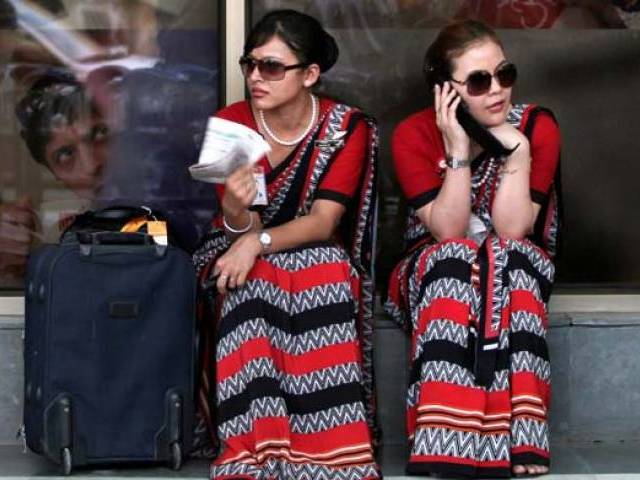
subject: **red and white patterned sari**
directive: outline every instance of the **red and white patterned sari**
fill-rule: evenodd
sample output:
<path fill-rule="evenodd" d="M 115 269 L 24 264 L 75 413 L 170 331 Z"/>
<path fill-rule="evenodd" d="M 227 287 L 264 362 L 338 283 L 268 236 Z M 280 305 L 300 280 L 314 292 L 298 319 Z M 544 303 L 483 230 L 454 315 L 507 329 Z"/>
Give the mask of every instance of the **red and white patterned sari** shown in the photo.
<path fill-rule="evenodd" d="M 371 357 L 373 292 L 372 287 L 371 252 L 374 234 L 376 129 L 372 120 L 352 108 L 323 99 L 319 124 L 286 160 L 273 170 L 264 159 L 269 203 L 259 214 L 265 228 L 276 226 L 308 213 L 315 199 L 329 199 L 343 204 L 347 209 L 335 240 L 265 255 L 258 257 L 245 285 L 221 297 L 215 296 L 216 311 L 210 316 L 215 324 L 215 347 L 205 354 L 211 368 L 215 371 L 215 416 L 222 451 L 211 467 L 211 478 L 276 479 L 302 478 L 317 479 L 374 479 L 380 476 L 372 450 L 373 404 Z M 194 257 L 201 281 L 206 283 L 216 260 L 229 246 L 218 217 L 214 222 L 214 228 Z M 218 115 L 256 128 L 247 102 L 222 110 Z"/>
<path fill-rule="evenodd" d="M 510 477 L 512 465 L 533 464 L 548 465 L 550 459 L 547 418 L 550 396 L 550 364 L 545 338 L 547 330 L 547 305 L 553 281 L 554 267 L 551 260 L 558 224 L 558 213 L 552 181 L 559 157 L 559 137 L 551 114 L 530 106 L 518 105 L 510 112 L 508 120 L 531 138 L 532 158 L 531 179 L 532 199 L 542 205 L 534 236 L 521 241 L 499 239 L 494 233 L 491 223 L 491 206 L 499 181 L 500 161 L 482 154 L 472 163 L 472 212 L 486 227 L 489 235 L 480 243 L 468 238 L 437 243 L 414 212 L 437 196 L 441 182 L 439 167 L 444 151 L 432 111 L 425 111 L 411 117 L 396 132 L 395 161 L 401 183 L 412 207 L 406 234 L 407 252 L 392 273 L 386 309 L 411 336 L 411 366 L 407 400 L 407 426 L 411 449 L 407 473 L 478 477 Z"/>

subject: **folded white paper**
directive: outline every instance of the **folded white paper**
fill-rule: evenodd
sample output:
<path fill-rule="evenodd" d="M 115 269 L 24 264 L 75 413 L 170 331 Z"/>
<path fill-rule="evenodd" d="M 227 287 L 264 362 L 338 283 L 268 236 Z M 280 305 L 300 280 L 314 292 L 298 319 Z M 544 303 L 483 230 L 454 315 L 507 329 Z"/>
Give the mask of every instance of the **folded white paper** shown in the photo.
<path fill-rule="evenodd" d="M 253 164 L 261 158 L 271 150 L 269 144 L 255 131 L 243 125 L 216 117 L 211 117 L 208 122 L 207 127 L 199 158 L 198 163 L 189 167 L 190 175 L 197 180 L 212 183 L 224 183 L 227 177 L 240 166 Z"/>

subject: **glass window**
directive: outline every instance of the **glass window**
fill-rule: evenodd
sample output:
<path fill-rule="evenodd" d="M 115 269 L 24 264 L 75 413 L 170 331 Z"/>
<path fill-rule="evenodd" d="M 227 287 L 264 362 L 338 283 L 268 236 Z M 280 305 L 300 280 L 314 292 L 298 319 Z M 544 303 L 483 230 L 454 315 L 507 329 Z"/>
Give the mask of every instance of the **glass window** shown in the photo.
<path fill-rule="evenodd" d="M 324 76 L 322 92 L 356 106 L 377 117 L 381 131 L 381 211 L 379 231 L 383 252 L 378 261 L 379 279 L 386 277 L 395 257 L 387 253 L 401 250 L 402 206 L 390 159 L 390 135 L 399 121 L 427 105 L 429 101 L 421 70 L 424 53 L 440 27 L 453 18 L 477 18 L 497 28 L 506 48 L 507 56 L 518 65 L 519 77 L 514 93 L 516 102 L 534 102 L 552 109 L 558 118 L 562 134 L 562 181 L 564 208 L 563 251 L 557 262 L 559 283 L 567 287 L 640 287 L 640 256 L 633 254 L 640 241 L 640 217 L 634 212 L 640 198 L 637 180 L 640 176 L 640 137 L 637 133 L 636 119 L 640 116 L 638 93 L 640 74 L 640 37 L 635 29 L 640 28 L 640 2 L 605 2 L 546 0 L 485 1 L 471 0 L 252 0 L 252 23 L 270 9 L 293 8 L 315 16 L 333 33 L 340 47 L 340 61 Z"/>
<path fill-rule="evenodd" d="M 0 285 L 0 289 L 21 288 L 27 254 L 39 244 L 58 241 L 60 234 L 80 211 L 115 205 L 146 205 L 167 215 L 176 242 L 189 251 L 194 247 L 216 208 L 212 187 L 190 179 L 187 167 L 196 161 L 207 118 L 219 108 L 221 76 L 220 2 L 208 0 L 0 0 Z"/>

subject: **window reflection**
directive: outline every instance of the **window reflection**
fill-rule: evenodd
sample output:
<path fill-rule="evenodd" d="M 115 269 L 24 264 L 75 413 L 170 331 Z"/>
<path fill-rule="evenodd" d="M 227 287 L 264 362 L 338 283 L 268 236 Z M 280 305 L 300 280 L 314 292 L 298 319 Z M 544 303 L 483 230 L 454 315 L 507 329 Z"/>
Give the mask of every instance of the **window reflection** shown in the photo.
<path fill-rule="evenodd" d="M 632 29 L 640 27 L 640 2 L 636 0 L 485 0 L 252 0 L 252 20 L 257 20 L 270 9 L 293 8 L 317 17 L 330 31 L 340 45 L 340 59 L 323 80 L 322 93 L 361 108 L 376 118 L 380 127 L 380 207 L 378 247 L 377 278 L 385 279 L 402 247 L 398 232 L 404 230 L 403 204 L 392 165 L 390 148 L 392 131 L 402 119 L 426 106 L 431 100 L 421 70 L 423 54 L 440 27 L 453 19 L 477 18 L 500 30 L 511 58 L 518 66 L 523 78 L 515 92 L 517 102 L 536 100 L 556 112 L 563 134 L 562 163 L 565 222 L 562 254 L 557 261 L 559 286 L 640 288 L 640 258 L 631 254 L 640 240 L 640 223 L 632 208 L 640 199 L 635 181 L 640 173 L 640 167 L 633 153 L 640 151 L 640 138 L 634 131 L 635 120 L 640 114 L 640 104 L 631 100 L 640 76 L 640 37 Z"/>
<path fill-rule="evenodd" d="M 108 205 L 146 205 L 166 213 L 178 243 L 186 249 L 193 248 L 216 208 L 215 197 L 209 186 L 191 180 L 186 167 L 195 162 L 207 119 L 219 106 L 219 1 L 181 0 L 166 2 L 143 0 L 0 0 L 0 288 L 21 288 L 28 252 L 42 242 L 57 242 L 61 232 L 78 212 Z"/>

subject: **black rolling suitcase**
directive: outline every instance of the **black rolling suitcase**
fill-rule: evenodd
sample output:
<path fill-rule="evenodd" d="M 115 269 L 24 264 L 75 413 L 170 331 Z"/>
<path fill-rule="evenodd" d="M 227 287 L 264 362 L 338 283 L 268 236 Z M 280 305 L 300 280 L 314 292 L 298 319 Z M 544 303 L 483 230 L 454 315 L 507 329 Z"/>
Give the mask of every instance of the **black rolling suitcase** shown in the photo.
<path fill-rule="evenodd" d="M 168 462 L 175 470 L 180 468 L 183 454 L 191 443 L 194 401 L 195 321 L 195 275 L 189 255 L 174 246 L 156 244 L 149 234 L 105 231 L 81 225 L 63 236 L 62 244 L 45 246 L 33 253 L 29 259 L 26 287 L 24 435 L 28 447 L 60 464 L 64 473 L 69 474 L 74 466 L 149 462 Z"/>

